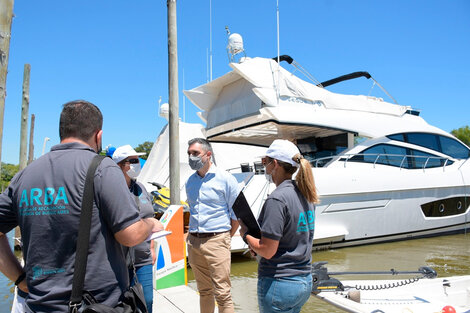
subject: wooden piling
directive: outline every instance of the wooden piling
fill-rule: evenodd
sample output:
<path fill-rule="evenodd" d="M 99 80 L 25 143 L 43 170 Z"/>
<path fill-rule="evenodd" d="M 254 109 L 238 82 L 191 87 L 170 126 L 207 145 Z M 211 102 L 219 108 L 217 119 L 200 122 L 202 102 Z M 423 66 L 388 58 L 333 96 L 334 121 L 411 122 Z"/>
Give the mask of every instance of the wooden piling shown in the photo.
<path fill-rule="evenodd" d="M 22 96 L 22 112 L 21 117 L 20 140 L 20 144 L 19 167 L 19 171 L 23 170 L 27 165 L 27 133 L 29 110 L 29 94 L 30 76 L 30 72 L 31 68 L 30 64 L 25 64 L 24 67 L 23 85 Z"/>
<path fill-rule="evenodd" d="M 11 28 L 13 13 L 13 0 L 0 0 L 0 175 L 1 173 L 1 164 L 2 142 L 3 134 L 4 116 L 4 112 L 6 93 L 6 82 L 9 52 L 10 41 L 11 35 Z"/>
<path fill-rule="evenodd" d="M 34 133 L 35 115 L 33 114 L 31 114 L 31 122 L 30 129 L 29 144 L 28 161 L 27 163 L 28 165 L 33 161 L 34 157 L 34 143 L 33 145 Z"/>

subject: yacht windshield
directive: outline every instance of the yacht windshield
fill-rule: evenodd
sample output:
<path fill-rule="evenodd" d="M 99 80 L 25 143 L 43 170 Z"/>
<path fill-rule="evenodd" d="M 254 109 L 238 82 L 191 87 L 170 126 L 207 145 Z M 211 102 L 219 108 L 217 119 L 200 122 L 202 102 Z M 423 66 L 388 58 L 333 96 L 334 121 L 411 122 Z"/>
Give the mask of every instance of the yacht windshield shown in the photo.
<path fill-rule="evenodd" d="M 425 133 L 400 133 L 387 136 L 390 139 L 409 143 L 425 147 L 442 153 L 450 156 L 457 159 L 466 159 L 470 157 L 470 150 L 466 147 L 456 140 L 452 138 L 440 135 Z"/>

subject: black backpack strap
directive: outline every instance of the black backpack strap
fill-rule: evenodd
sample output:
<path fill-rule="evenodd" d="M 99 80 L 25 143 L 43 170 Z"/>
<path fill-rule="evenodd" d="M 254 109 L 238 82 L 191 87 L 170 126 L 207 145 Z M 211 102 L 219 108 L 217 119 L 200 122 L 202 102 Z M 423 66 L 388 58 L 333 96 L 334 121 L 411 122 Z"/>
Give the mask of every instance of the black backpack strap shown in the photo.
<path fill-rule="evenodd" d="M 81 209 L 80 222 L 77 241 L 76 255 L 74 267 L 74 271 L 71 296 L 69 306 L 70 312 L 77 311 L 82 301 L 82 296 L 87 263 L 89 243 L 92 212 L 94 197 L 94 175 L 97 167 L 106 156 L 96 155 L 91 162 L 87 172 L 85 183 Z"/>

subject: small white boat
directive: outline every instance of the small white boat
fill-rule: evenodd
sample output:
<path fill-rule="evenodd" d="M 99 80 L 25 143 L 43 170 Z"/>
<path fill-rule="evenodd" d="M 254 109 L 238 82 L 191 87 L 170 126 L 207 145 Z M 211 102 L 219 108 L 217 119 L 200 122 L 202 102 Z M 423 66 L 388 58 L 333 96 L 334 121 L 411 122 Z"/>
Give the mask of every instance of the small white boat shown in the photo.
<path fill-rule="evenodd" d="M 459 313 L 470 312 L 470 275 L 436 278 L 434 270 L 424 267 L 419 270 L 421 276 L 408 279 L 380 280 L 339 280 L 316 273 L 313 269 L 314 285 L 312 293 L 317 297 L 347 312 L 367 313 L 378 312 L 405 312 L 450 313 L 455 312 Z M 391 274 L 404 274 L 413 272 L 396 272 L 392 270 Z"/>

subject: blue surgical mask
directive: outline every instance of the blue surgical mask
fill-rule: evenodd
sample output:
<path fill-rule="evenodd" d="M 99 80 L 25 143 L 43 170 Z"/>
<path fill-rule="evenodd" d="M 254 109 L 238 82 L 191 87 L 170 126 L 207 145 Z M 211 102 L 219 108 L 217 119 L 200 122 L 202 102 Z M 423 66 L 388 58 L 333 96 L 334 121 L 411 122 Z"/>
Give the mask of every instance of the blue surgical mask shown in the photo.
<path fill-rule="evenodd" d="M 202 162 L 202 156 L 196 156 L 190 155 L 189 158 L 188 162 L 191 169 L 197 171 L 203 167 L 204 166 L 204 162 Z"/>

